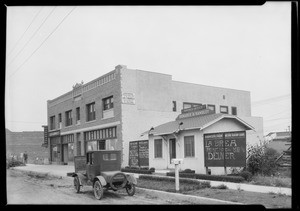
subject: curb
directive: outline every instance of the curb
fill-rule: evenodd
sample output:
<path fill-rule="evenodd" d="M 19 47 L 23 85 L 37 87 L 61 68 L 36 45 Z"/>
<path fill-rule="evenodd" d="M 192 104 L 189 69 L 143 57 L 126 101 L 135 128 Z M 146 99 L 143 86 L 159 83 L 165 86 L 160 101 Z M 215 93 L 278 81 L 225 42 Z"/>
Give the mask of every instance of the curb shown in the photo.
<path fill-rule="evenodd" d="M 198 200 L 206 200 L 214 202 L 219 202 L 224 204 L 228 204 L 243 205 L 243 203 L 227 201 L 216 199 L 204 197 L 197 196 L 185 194 L 169 192 L 157 190 L 152 189 L 148 189 L 137 187 L 136 188 L 136 189 L 141 190 L 148 192 L 163 194 L 173 196 L 178 196 L 183 200 L 189 200 L 193 199 Z"/>

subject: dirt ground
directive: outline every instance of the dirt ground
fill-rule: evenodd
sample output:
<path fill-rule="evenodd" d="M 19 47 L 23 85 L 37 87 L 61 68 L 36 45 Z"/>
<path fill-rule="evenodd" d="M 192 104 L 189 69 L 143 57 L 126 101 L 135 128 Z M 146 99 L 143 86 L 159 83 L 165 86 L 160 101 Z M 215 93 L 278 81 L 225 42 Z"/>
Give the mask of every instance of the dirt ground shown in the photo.
<path fill-rule="evenodd" d="M 104 192 L 104 197 L 100 200 L 96 200 L 93 194 L 93 189 L 89 186 L 85 186 L 81 193 L 77 194 L 73 186 L 73 182 L 72 178 L 63 178 L 61 179 L 45 177 L 36 177 L 36 175 L 29 175 L 25 172 L 9 169 L 7 172 L 7 204 L 90 204 L 113 204 L 117 205 L 124 204 L 165 204 L 195 204 L 195 201 L 182 199 L 180 196 L 171 196 L 159 194 L 152 194 L 143 190 L 137 189 L 135 196 L 128 196 L 125 190 L 115 192 L 111 191 Z M 214 202 L 204 199 L 199 204 L 220 204 L 220 202 Z"/>

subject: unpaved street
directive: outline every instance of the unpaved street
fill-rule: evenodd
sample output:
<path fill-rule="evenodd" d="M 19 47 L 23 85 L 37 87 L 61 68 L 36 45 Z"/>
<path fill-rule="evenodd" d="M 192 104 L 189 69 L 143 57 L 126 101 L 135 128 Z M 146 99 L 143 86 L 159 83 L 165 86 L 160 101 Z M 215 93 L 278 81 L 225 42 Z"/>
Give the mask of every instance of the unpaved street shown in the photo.
<path fill-rule="evenodd" d="M 99 201 L 94 198 L 92 186 L 84 186 L 84 190 L 78 194 L 75 191 L 72 178 L 63 178 L 61 179 L 45 177 L 36 177 L 36 175 L 31 175 L 21 171 L 13 170 L 7 170 L 7 203 L 10 204 L 188 204 L 195 203 L 191 200 L 183 200 L 177 196 L 167 197 L 162 197 L 155 194 L 148 193 L 142 190 L 137 190 L 135 196 L 128 196 L 125 190 L 117 191 L 118 192 L 109 191 L 105 192 L 103 198 Z M 216 203 L 218 202 L 213 202 L 203 199 L 203 204 L 212 203 Z"/>

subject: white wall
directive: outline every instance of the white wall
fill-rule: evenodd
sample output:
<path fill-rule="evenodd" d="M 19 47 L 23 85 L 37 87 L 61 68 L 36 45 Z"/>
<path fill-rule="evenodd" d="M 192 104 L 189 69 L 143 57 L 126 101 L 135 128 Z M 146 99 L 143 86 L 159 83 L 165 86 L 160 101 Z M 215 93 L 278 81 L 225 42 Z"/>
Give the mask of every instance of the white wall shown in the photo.
<path fill-rule="evenodd" d="M 243 131 L 246 129 L 241 124 L 236 121 L 232 119 L 223 119 L 218 122 L 208 127 L 202 131 L 196 130 L 182 131 L 178 137 L 179 144 L 176 144 L 176 158 L 182 158 L 184 163 L 179 166 L 183 170 L 188 168 L 194 170 L 198 173 L 205 174 L 206 170 L 204 162 L 204 151 L 203 134 L 210 133 L 228 132 L 235 131 Z M 150 136 L 149 143 L 149 166 L 157 169 L 161 169 L 174 168 L 174 164 L 169 164 L 169 140 L 166 144 L 163 140 L 163 158 L 154 158 L 154 139 L 160 139 L 160 136 Z M 188 136 L 190 135 L 194 135 L 195 145 L 195 157 L 191 158 L 184 158 L 184 136 Z M 220 174 L 224 174 L 224 167 L 208 167 L 211 169 L 211 173 L 215 175 Z M 168 139 L 174 137 L 169 134 Z M 229 169 L 227 168 L 227 174 Z"/>

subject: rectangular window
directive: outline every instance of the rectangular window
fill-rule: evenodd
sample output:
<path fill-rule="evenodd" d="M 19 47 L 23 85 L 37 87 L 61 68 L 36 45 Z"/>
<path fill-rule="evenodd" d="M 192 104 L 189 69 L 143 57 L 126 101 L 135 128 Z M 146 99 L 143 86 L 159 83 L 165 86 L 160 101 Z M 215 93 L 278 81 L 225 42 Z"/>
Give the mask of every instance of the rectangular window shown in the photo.
<path fill-rule="evenodd" d="M 58 115 L 58 128 L 61 129 L 62 127 L 62 116 L 60 112 Z"/>
<path fill-rule="evenodd" d="M 184 102 L 183 105 L 183 109 L 186 109 L 194 107 L 200 106 L 203 104 L 195 103 L 190 103 Z"/>
<path fill-rule="evenodd" d="M 157 158 L 162 158 L 162 139 L 155 139 L 154 142 L 154 157 Z"/>
<path fill-rule="evenodd" d="M 184 153 L 185 157 L 195 157 L 195 149 L 194 140 L 194 136 L 185 136 L 184 139 Z"/>
<path fill-rule="evenodd" d="M 72 110 L 68 110 L 70 111 L 65 112 L 66 120 L 65 125 L 68 126 L 72 125 Z"/>
<path fill-rule="evenodd" d="M 98 149 L 101 150 L 105 150 L 106 148 L 105 147 L 106 143 L 105 145 L 105 140 L 102 140 L 98 141 Z"/>
<path fill-rule="evenodd" d="M 86 105 L 87 113 L 87 122 L 90 121 L 94 120 L 96 119 L 95 106 L 95 102 L 91 103 Z"/>
<path fill-rule="evenodd" d="M 208 104 L 207 107 L 208 109 L 214 111 L 215 113 L 215 105 L 212 105 Z"/>
<path fill-rule="evenodd" d="M 228 114 L 228 106 L 220 106 L 220 113 Z"/>
<path fill-rule="evenodd" d="M 109 96 L 111 97 L 105 98 L 101 101 L 103 101 L 103 110 L 107 110 L 112 109 L 114 105 L 113 102 L 113 96 Z"/>
<path fill-rule="evenodd" d="M 56 129 L 55 128 L 55 116 L 51 116 L 50 119 L 50 130 Z"/>
<path fill-rule="evenodd" d="M 237 115 L 237 107 L 231 107 L 232 116 L 233 115 Z"/>
<path fill-rule="evenodd" d="M 175 113 L 177 109 L 176 106 L 176 101 L 173 101 L 173 110 Z"/>
<path fill-rule="evenodd" d="M 76 122 L 77 124 L 80 123 L 80 107 L 77 107 L 76 110 Z"/>

